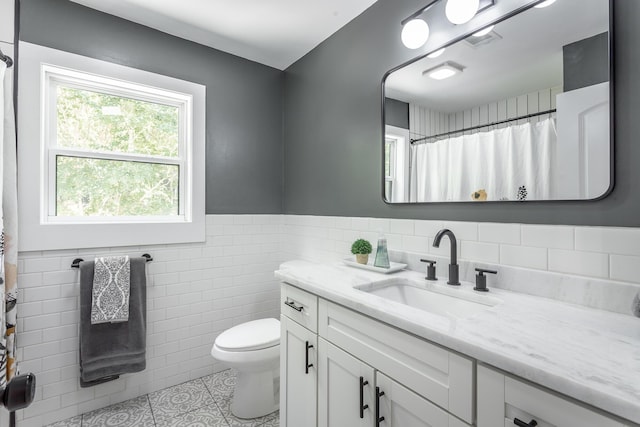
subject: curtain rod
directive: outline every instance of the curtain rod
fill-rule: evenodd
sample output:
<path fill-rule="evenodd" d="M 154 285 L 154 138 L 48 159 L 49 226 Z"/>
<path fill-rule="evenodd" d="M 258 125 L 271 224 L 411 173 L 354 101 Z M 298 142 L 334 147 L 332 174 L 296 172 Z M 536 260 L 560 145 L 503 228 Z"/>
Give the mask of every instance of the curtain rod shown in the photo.
<path fill-rule="evenodd" d="M 3 54 L 2 50 L 0 48 L 0 60 L 6 63 L 7 68 L 9 68 L 13 65 L 13 61 L 11 57 L 8 56 Z"/>
<path fill-rule="evenodd" d="M 414 145 L 416 143 L 430 139 L 437 138 L 454 134 L 468 131 L 480 129 L 486 127 L 494 126 L 514 121 L 530 118 L 546 114 L 556 113 L 556 109 L 550 109 L 542 112 L 534 113 L 505 120 L 497 122 L 480 125 L 475 126 L 463 129 L 442 133 L 437 135 L 429 136 L 424 137 L 410 140 L 410 144 Z"/>

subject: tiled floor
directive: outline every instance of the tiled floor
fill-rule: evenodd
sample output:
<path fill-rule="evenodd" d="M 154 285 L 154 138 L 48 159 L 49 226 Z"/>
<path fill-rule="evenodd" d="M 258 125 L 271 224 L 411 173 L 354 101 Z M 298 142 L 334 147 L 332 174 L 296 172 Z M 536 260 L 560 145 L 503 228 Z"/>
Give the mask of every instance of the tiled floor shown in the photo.
<path fill-rule="evenodd" d="M 278 412 L 259 418 L 248 420 L 237 418 L 231 414 L 230 406 L 235 380 L 235 374 L 231 369 L 181 384 L 127 401 L 52 424 L 46 427 L 208 427 L 279 427 L 279 416 Z"/>

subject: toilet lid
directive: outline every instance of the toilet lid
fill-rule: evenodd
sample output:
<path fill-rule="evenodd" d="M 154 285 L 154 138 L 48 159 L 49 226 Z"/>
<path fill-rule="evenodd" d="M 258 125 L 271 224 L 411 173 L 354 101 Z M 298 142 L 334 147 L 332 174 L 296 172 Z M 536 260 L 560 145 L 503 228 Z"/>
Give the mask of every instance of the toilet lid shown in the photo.
<path fill-rule="evenodd" d="M 262 349 L 278 345 L 280 340 L 280 321 L 274 318 L 267 318 L 248 322 L 235 326 L 223 332 L 216 338 L 215 343 L 221 350 L 238 351 L 246 351 Z"/>

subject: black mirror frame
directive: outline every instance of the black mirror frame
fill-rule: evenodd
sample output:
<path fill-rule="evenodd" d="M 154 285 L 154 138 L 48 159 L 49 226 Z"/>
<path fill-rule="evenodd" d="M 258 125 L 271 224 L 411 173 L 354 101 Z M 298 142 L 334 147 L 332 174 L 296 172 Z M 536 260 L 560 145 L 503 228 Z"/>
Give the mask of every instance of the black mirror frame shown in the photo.
<path fill-rule="evenodd" d="M 611 194 L 615 186 L 615 101 L 614 90 L 615 86 L 614 65 L 615 60 L 614 43 L 614 0 L 608 0 L 609 6 L 609 29 L 608 33 L 609 55 L 609 68 L 610 142 L 610 167 L 609 188 L 601 195 L 592 199 L 564 199 L 542 200 L 528 200 L 525 205 L 554 202 L 596 202 L 604 199 Z M 385 102 L 385 82 L 389 75 L 398 70 L 422 59 L 428 55 L 440 49 L 449 47 L 469 37 L 473 31 L 463 34 L 432 50 L 411 59 L 391 69 L 384 74 L 381 81 L 381 133 L 382 137 L 381 160 L 381 197 L 384 203 L 389 206 L 405 206 L 438 204 L 457 205 L 463 203 L 465 207 L 470 204 L 479 205 L 478 203 L 471 201 L 419 202 L 391 202 L 386 199 L 385 190 L 385 141 L 386 125 Z M 495 25 L 511 18 L 532 8 L 545 0 L 540 0 L 515 9 L 486 25 Z M 506 201 L 487 201 L 492 204 L 500 204 L 523 203 L 513 200 Z"/>

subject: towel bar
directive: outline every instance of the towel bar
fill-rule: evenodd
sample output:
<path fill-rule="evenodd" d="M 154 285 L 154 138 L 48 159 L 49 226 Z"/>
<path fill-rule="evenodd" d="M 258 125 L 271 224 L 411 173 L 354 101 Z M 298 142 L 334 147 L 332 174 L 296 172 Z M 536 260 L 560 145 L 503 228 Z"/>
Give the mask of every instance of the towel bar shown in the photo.
<path fill-rule="evenodd" d="M 75 259 L 74 259 L 71 265 L 71 268 L 78 268 L 80 267 L 80 263 L 84 261 L 82 258 L 77 258 Z M 146 258 L 146 262 L 150 262 L 154 260 L 153 259 L 151 255 L 147 253 L 143 254 L 142 253 L 142 257 Z"/>

